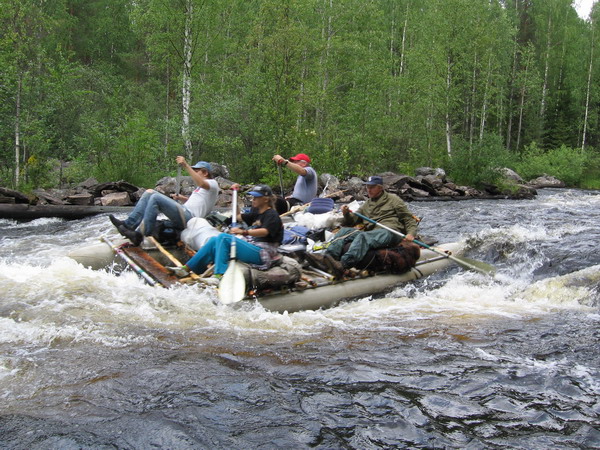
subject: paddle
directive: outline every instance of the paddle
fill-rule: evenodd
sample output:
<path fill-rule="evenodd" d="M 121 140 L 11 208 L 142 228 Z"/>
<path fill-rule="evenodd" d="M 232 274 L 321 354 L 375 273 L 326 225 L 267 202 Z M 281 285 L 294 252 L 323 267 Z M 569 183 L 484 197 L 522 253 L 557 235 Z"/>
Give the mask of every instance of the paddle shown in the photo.
<path fill-rule="evenodd" d="M 148 236 L 148 240 L 155 245 L 156 248 L 164 255 L 177 267 L 183 266 L 183 264 L 168 251 L 152 236 Z M 197 281 L 201 277 L 194 273 L 190 271 L 189 277 Z"/>
<path fill-rule="evenodd" d="M 276 198 L 275 208 L 280 215 L 284 214 L 290 210 L 290 206 L 289 202 L 285 198 L 285 193 L 283 183 L 282 173 L 282 169 L 281 164 L 275 161 L 276 166 L 278 171 L 280 187 L 281 196 Z"/>
<path fill-rule="evenodd" d="M 280 164 L 276 162 L 275 161 L 276 166 L 277 166 L 279 178 L 281 195 L 282 198 L 285 198 L 284 188 L 283 186 L 282 169 Z"/>
<path fill-rule="evenodd" d="M 455 262 L 462 267 L 466 269 L 475 271 L 484 274 L 492 276 L 496 273 L 496 268 L 493 266 L 484 262 L 462 257 L 458 257 L 432 247 L 418 240 L 414 239 L 414 242 L 420 246 L 446 257 Z M 404 238 L 406 235 L 399 232 L 361 214 L 354 212 L 354 214 L 363 219 L 391 232 Z"/>
<path fill-rule="evenodd" d="M 139 275 L 149 284 L 152 286 L 163 286 L 159 281 L 155 280 L 142 268 L 137 264 L 122 250 L 121 245 L 115 245 L 110 241 L 108 237 L 104 236 L 103 235 L 102 240 L 112 248 L 115 253 L 119 256 Z"/>
<path fill-rule="evenodd" d="M 224 304 L 229 304 L 238 302 L 244 298 L 246 294 L 246 287 L 244 274 L 242 265 L 236 259 L 236 237 L 232 234 L 231 242 L 230 257 L 228 267 L 219 284 L 218 293 L 219 300 Z M 237 215 L 237 193 L 238 187 L 233 187 L 232 210 L 232 226 L 235 226 Z"/>
<path fill-rule="evenodd" d="M 179 164 L 177 168 L 176 186 L 176 190 L 175 194 L 178 195 L 180 194 L 181 180 L 181 167 Z"/>

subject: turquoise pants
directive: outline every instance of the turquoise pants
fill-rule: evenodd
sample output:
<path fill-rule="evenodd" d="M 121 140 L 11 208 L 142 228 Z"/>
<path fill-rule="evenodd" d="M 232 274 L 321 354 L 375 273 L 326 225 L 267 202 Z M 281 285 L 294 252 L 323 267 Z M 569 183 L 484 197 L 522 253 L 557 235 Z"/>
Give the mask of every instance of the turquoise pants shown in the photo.
<path fill-rule="evenodd" d="M 215 263 L 214 274 L 221 274 L 225 273 L 229 263 L 230 252 L 232 239 L 236 239 L 236 258 L 243 262 L 259 265 L 263 263 L 261 257 L 261 248 L 242 239 L 238 239 L 229 234 L 222 233 L 209 239 L 186 264 L 188 268 L 197 274 L 201 274 L 206 270 L 209 263 Z"/>

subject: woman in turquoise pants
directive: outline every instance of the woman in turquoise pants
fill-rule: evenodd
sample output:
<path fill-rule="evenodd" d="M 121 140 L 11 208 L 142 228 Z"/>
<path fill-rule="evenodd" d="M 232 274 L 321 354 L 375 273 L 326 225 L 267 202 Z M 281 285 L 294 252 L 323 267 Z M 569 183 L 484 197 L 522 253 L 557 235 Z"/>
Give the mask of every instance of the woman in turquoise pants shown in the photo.
<path fill-rule="evenodd" d="M 274 208 L 274 198 L 271 188 L 266 185 L 257 185 L 249 193 L 252 198 L 252 207 L 250 212 L 245 214 L 238 214 L 238 220 L 245 222 L 251 228 L 245 229 L 236 226 L 230 230 L 232 234 L 221 233 L 217 236 L 210 238 L 184 266 L 167 268 L 180 277 L 189 275 L 190 271 L 201 274 L 205 271 L 210 263 L 214 263 L 214 279 L 210 284 L 217 284 L 219 279 L 225 272 L 228 266 L 232 239 L 236 239 L 236 256 L 238 260 L 263 268 L 267 268 L 278 258 L 277 249 L 283 238 L 283 223 Z M 234 236 L 241 235 L 241 239 Z"/>

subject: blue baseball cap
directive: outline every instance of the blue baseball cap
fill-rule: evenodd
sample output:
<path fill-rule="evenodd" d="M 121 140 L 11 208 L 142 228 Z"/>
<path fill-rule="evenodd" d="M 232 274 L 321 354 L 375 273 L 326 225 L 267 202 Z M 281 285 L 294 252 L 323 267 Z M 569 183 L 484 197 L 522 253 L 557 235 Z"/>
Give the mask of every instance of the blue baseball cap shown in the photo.
<path fill-rule="evenodd" d="M 368 178 L 368 180 L 364 183 L 367 185 L 373 186 L 374 185 L 383 185 L 383 178 L 379 176 L 372 176 Z"/>
<path fill-rule="evenodd" d="M 212 171 L 212 167 L 210 163 L 204 161 L 200 161 L 195 164 L 196 165 L 190 166 L 194 169 L 204 169 L 208 171 L 210 174 Z"/>
<path fill-rule="evenodd" d="M 252 190 L 247 194 L 255 197 L 272 196 L 273 194 L 272 190 L 269 186 L 265 185 L 256 185 L 256 186 L 252 188 Z"/>

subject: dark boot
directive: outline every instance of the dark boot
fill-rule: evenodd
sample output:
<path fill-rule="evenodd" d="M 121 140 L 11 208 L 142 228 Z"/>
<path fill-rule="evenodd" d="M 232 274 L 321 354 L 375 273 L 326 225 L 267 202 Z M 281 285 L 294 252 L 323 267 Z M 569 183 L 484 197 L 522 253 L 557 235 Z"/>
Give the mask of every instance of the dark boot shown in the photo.
<path fill-rule="evenodd" d="M 314 253 L 307 252 L 305 255 L 305 260 L 312 266 L 318 269 L 325 271 L 329 271 L 329 266 L 325 262 L 325 258 L 324 254 L 318 253 Z"/>
<path fill-rule="evenodd" d="M 144 241 L 144 236 L 139 232 L 135 230 L 131 230 L 123 225 L 117 227 L 120 234 L 130 240 L 134 246 L 138 246 Z"/>
<path fill-rule="evenodd" d="M 109 214 L 109 218 L 111 222 L 117 229 L 121 226 L 128 228 L 125 224 L 125 222 L 118 219 L 112 214 Z"/>
<path fill-rule="evenodd" d="M 325 263 L 328 267 L 328 271 L 334 275 L 338 278 L 343 278 L 346 272 L 346 269 L 342 263 L 334 258 L 328 254 L 324 254 Z"/>

